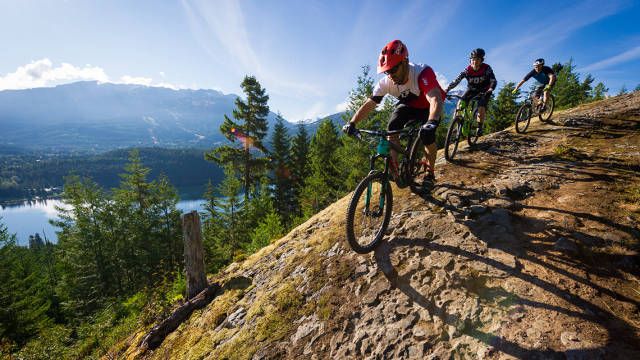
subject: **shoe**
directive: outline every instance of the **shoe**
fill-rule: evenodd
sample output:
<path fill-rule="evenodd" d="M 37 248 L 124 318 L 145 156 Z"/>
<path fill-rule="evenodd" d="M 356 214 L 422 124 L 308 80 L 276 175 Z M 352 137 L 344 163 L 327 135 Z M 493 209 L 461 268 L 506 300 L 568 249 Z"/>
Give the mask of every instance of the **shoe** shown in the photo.
<path fill-rule="evenodd" d="M 422 192 L 429 192 L 434 188 L 435 184 L 435 177 L 433 173 L 428 173 L 428 174 L 424 176 L 422 183 L 419 189 Z"/>

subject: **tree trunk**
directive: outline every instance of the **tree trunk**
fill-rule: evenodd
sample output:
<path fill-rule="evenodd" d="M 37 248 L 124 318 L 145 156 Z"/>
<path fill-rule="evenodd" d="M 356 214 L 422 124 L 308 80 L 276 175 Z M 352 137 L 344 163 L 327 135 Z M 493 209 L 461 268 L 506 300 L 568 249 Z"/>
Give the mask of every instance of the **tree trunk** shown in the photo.
<path fill-rule="evenodd" d="M 203 247 L 202 240 L 201 224 L 198 212 L 195 210 L 182 216 L 184 244 L 184 253 L 186 273 L 186 300 L 189 300 L 198 294 L 209 285 L 206 278 Z"/>

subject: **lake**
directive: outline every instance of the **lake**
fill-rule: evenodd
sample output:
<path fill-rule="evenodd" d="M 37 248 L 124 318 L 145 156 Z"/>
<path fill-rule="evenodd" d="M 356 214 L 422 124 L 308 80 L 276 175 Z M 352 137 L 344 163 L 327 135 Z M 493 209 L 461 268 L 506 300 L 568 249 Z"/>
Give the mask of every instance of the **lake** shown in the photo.
<path fill-rule="evenodd" d="M 17 234 L 17 241 L 19 245 L 28 245 L 28 241 L 29 235 L 33 235 L 38 232 L 44 241 L 45 236 L 50 241 L 57 242 L 57 237 L 55 233 L 58 228 L 49 224 L 49 219 L 57 218 L 57 214 L 55 207 L 64 205 L 61 200 L 38 200 L 36 201 L 29 201 L 19 205 L 5 206 L 0 206 L 0 222 L 4 224 L 7 228 L 9 233 Z M 184 212 L 189 212 L 193 210 L 204 211 L 201 204 L 205 201 L 199 198 L 195 200 L 182 200 L 177 204 L 177 208 Z"/>

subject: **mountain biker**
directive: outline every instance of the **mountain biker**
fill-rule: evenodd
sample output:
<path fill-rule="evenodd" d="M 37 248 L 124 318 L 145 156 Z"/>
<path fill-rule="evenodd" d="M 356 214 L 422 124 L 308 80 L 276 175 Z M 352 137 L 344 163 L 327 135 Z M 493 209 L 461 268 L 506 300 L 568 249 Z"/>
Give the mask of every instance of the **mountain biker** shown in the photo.
<path fill-rule="evenodd" d="M 350 121 L 342 128 L 347 135 L 352 135 L 355 129 L 355 124 L 365 119 L 368 115 L 382 100 L 387 93 L 399 99 L 391 116 L 387 127 L 387 131 L 400 130 L 410 121 L 416 119 L 423 123 L 419 134 L 425 148 L 428 168 L 422 182 L 421 191 L 429 191 L 433 188 L 435 181 L 434 171 L 437 151 L 435 140 L 435 134 L 441 118 L 445 93 L 437 82 L 435 73 L 431 67 L 421 64 L 413 64 L 408 61 L 408 51 L 405 45 L 399 40 L 394 40 L 387 44 L 382 50 L 379 57 L 376 73 L 380 74 L 384 72 L 386 76 L 379 80 L 375 87 L 371 96 L 356 112 Z M 392 149 L 391 154 L 393 161 L 397 164 L 397 152 Z M 395 144 L 399 144 L 397 136 L 393 136 L 388 139 Z"/>
<path fill-rule="evenodd" d="M 552 89 L 555 83 L 556 75 L 550 67 L 544 65 L 544 59 L 541 58 L 534 61 L 533 65 L 534 69 L 527 74 L 516 86 L 512 93 L 515 94 L 521 85 L 532 77 L 538 82 L 534 90 L 534 104 L 535 106 L 542 92 L 543 94 L 543 109 L 546 107 L 549 95 L 549 91 Z"/>
<path fill-rule="evenodd" d="M 480 100 L 478 106 L 478 120 L 479 124 L 477 136 L 482 135 L 483 124 L 485 117 L 486 107 L 491 97 L 491 94 L 497 86 L 497 81 L 492 69 L 488 64 L 484 63 L 485 50 L 478 48 L 470 52 L 470 64 L 459 74 L 457 78 L 450 83 L 445 91 L 448 92 L 459 84 L 462 79 L 467 79 L 468 84 L 467 88 L 463 94 L 461 99 L 458 103 L 457 108 L 459 109 L 461 100 L 467 101 L 474 97 L 479 96 Z"/>

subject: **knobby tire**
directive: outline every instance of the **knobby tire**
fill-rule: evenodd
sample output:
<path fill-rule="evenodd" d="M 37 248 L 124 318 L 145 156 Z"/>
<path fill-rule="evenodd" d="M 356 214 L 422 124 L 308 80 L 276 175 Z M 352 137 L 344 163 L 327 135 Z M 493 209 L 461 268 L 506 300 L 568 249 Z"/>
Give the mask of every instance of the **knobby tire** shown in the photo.
<path fill-rule="evenodd" d="M 393 198 L 391 186 L 384 173 L 372 173 L 363 179 L 357 186 L 351 198 L 347 212 L 346 227 L 347 240 L 352 249 L 358 253 L 363 254 L 373 251 L 383 237 L 390 221 L 393 203 Z M 368 210 L 369 214 L 365 213 L 365 201 L 369 187 L 371 185 L 370 201 Z M 381 198 L 380 193 L 384 193 L 383 199 L 384 203 L 382 209 L 380 207 Z"/>
<path fill-rule="evenodd" d="M 456 154 L 461 134 L 462 128 L 462 118 L 456 115 L 451 121 L 447 133 L 445 141 L 445 157 L 447 161 L 452 161 Z M 452 149 L 450 150 L 451 145 Z"/>
<path fill-rule="evenodd" d="M 523 104 L 519 109 L 516 116 L 515 123 L 515 129 L 517 133 L 524 133 L 527 129 L 529 125 L 531 117 L 532 107 L 530 104 Z"/>

